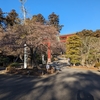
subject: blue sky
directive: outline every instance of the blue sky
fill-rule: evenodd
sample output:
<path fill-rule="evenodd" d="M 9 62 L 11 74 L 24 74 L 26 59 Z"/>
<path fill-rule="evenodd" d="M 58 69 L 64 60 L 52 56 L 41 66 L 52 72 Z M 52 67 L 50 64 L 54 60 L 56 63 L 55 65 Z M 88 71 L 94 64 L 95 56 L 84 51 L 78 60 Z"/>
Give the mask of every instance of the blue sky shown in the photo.
<path fill-rule="evenodd" d="M 60 23 L 61 25 L 65 25 L 64 26 L 61 31 L 61 34 L 69 34 L 80 31 L 84 29 L 89 29 L 90 31 L 90 29 L 94 31 L 98 29 L 100 29 L 100 0 L 27 0 L 27 3 L 26 1 L 25 6 L 28 12 L 28 16 L 31 17 L 33 17 L 31 16 L 37 14 L 41 13 L 47 20 L 49 14 L 50 15 L 53 12 L 55 12 L 55 14 L 59 15 Z M 9 12 L 13 9 L 15 9 L 17 13 L 21 16 L 21 5 L 19 1 L 20 0 L 0 0 L 0 9 L 1 7 L 4 12 Z"/>

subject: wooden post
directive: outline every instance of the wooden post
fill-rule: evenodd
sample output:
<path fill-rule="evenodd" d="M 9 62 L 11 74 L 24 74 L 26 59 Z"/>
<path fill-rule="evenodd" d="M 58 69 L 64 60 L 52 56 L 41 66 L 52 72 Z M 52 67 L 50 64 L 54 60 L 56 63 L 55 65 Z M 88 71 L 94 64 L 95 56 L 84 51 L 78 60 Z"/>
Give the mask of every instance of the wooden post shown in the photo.
<path fill-rule="evenodd" d="M 51 44 L 52 43 L 48 42 L 48 46 L 47 55 L 48 55 L 47 62 L 51 62 L 51 50 L 50 46 L 51 48 Z"/>

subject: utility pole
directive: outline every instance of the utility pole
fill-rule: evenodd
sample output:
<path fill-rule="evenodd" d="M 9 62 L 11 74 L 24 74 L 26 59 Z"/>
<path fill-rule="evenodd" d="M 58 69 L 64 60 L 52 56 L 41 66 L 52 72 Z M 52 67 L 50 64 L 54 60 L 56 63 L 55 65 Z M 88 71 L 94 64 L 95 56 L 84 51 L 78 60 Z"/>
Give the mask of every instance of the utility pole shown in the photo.
<path fill-rule="evenodd" d="M 24 5 L 26 1 L 27 0 L 20 0 L 21 4 L 21 8 L 23 16 L 23 24 L 25 24 L 26 14 L 27 12 Z M 28 57 L 27 52 L 27 46 L 28 45 L 24 44 L 24 69 L 28 68 L 27 67 L 27 55 Z"/>
<path fill-rule="evenodd" d="M 26 15 L 27 12 L 24 5 L 26 1 L 27 0 L 20 0 L 21 4 L 21 8 L 23 15 L 23 23 L 25 23 Z"/>

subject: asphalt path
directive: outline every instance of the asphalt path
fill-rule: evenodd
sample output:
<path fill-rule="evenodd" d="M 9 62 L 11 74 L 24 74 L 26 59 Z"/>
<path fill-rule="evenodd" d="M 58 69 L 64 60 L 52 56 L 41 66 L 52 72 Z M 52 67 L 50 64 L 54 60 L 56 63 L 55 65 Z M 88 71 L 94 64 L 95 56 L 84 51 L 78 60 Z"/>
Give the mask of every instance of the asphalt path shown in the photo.
<path fill-rule="evenodd" d="M 22 76 L 6 75 L 1 73 L 0 76 L 0 100 L 100 100 L 100 72 L 94 71 L 90 71 L 74 69 L 64 69 L 59 73 L 54 75 L 43 77 L 38 77 Z"/>

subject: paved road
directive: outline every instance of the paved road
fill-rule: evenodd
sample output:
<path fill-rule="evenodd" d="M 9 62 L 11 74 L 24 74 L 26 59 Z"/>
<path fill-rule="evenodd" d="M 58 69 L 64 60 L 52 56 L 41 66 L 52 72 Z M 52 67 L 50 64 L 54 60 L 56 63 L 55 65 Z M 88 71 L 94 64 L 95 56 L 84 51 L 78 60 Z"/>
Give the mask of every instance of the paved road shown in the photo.
<path fill-rule="evenodd" d="M 59 74 L 50 76 L 48 77 L 41 78 L 31 77 L 26 77 L 18 76 L 6 75 L 0 74 L 0 100 L 100 100 L 100 72 L 83 71 L 75 69 L 66 69 L 62 71 Z"/>

